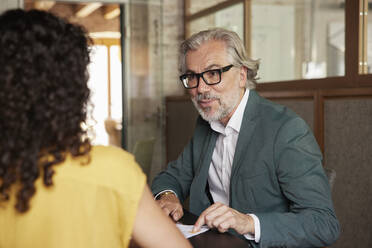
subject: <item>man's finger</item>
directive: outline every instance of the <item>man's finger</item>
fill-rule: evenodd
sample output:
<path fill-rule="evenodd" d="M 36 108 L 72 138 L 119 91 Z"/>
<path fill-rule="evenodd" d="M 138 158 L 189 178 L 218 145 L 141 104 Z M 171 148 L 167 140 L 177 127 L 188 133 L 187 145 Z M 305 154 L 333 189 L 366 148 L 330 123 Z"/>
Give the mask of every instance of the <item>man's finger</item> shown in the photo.
<path fill-rule="evenodd" d="M 217 227 L 218 231 L 222 233 L 226 232 L 230 227 L 230 223 L 227 222 L 229 221 L 227 221 L 220 223 Z"/>
<path fill-rule="evenodd" d="M 167 216 L 169 216 L 169 215 L 171 212 L 167 207 L 163 207 L 162 209 Z"/>
<path fill-rule="evenodd" d="M 192 230 L 192 232 L 197 232 L 199 231 L 201 226 L 205 224 L 205 219 L 203 215 L 200 215 L 196 222 L 195 222 L 194 226 Z"/>
<path fill-rule="evenodd" d="M 159 201 L 157 201 L 160 207 L 160 208 L 164 208 L 165 204 L 163 201 L 157 200 Z"/>
<path fill-rule="evenodd" d="M 174 221 L 178 221 L 181 217 L 181 215 L 180 211 L 176 211 L 178 210 L 174 211 L 171 215 L 172 215 Z"/>
<path fill-rule="evenodd" d="M 201 226 L 205 224 L 209 224 L 207 225 L 211 227 L 215 227 L 213 224 L 215 218 L 216 218 L 221 215 L 223 215 L 227 212 L 229 208 L 225 205 L 217 202 L 209 207 L 205 210 L 202 213 L 194 225 L 193 231 L 199 231 Z"/>
<path fill-rule="evenodd" d="M 178 221 L 183 215 L 183 212 L 182 207 L 178 207 L 174 209 L 171 214 L 174 221 Z"/>
<path fill-rule="evenodd" d="M 205 224 L 206 224 L 205 216 L 211 211 L 213 211 L 215 207 L 214 204 L 212 205 L 202 212 L 201 214 L 195 223 L 192 232 L 196 232 L 199 231 L 201 226 Z"/>
<path fill-rule="evenodd" d="M 233 227 L 233 217 L 232 217 L 227 213 L 224 214 L 217 217 L 213 220 L 213 226 L 217 228 L 220 232 L 226 232 L 227 230 L 228 229 Z"/>
<path fill-rule="evenodd" d="M 198 218 L 194 225 L 194 227 L 192 231 L 192 232 L 196 232 L 200 230 L 200 227 L 206 223 L 205 216 L 208 210 L 208 207 L 206 210 L 202 212 L 200 216 Z"/>
<path fill-rule="evenodd" d="M 195 232 L 199 231 L 201 226 L 207 223 L 206 222 L 205 216 L 214 211 L 218 208 L 222 206 L 224 204 L 218 203 L 214 203 L 214 204 L 210 206 L 201 213 L 201 214 L 195 223 L 192 232 Z"/>

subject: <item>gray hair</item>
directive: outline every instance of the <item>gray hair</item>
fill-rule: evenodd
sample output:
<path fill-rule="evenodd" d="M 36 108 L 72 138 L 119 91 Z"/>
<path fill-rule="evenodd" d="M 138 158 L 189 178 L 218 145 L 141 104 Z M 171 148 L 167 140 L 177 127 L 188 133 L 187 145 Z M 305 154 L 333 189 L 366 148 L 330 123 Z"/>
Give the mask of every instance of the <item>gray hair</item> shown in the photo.
<path fill-rule="evenodd" d="M 254 89 L 256 86 L 256 79 L 257 73 L 259 66 L 259 60 L 254 60 L 248 57 L 243 43 L 242 41 L 236 33 L 222 28 L 215 28 L 213 29 L 205 30 L 194 34 L 183 42 L 180 47 L 179 58 L 179 72 L 183 75 L 186 71 L 186 55 L 189 50 L 194 51 L 198 49 L 201 45 L 208 41 L 214 40 L 215 41 L 222 41 L 226 44 L 227 52 L 232 61 L 231 62 L 234 66 L 247 68 L 247 79 L 246 88 L 250 89 Z"/>
<path fill-rule="evenodd" d="M 214 40 L 215 41 L 222 41 L 226 44 L 227 52 L 232 61 L 231 60 L 231 64 L 238 67 L 244 66 L 247 70 L 247 82 L 245 87 L 249 89 L 254 89 L 257 83 L 256 78 L 259 65 L 259 60 L 254 60 L 248 57 L 244 47 L 243 41 L 239 37 L 235 32 L 226 29 L 220 28 L 215 28 L 211 29 L 205 30 L 192 35 L 192 36 L 181 43 L 178 62 L 179 67 L 177 68 L 182 75 L 186 72 L 186 53 L 191 50 L 191 51 L 195 51 L 203 44 L 208 41 Z"/>

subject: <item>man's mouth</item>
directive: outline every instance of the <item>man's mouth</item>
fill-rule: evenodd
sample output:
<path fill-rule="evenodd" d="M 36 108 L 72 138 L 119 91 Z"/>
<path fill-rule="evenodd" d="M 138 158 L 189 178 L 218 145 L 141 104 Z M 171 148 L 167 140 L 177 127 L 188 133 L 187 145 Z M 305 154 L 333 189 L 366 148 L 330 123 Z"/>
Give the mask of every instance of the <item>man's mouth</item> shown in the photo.
<path fill-rule="evenodd" d="M 211 99 L 206 99 L 200 100 L 198 101 L 198 105 L 202 108 L 206 108 L 212 106 L 210 105 L 214 104 L 212 103 L 218 99 L 213 99 L 213 98 Z"/>

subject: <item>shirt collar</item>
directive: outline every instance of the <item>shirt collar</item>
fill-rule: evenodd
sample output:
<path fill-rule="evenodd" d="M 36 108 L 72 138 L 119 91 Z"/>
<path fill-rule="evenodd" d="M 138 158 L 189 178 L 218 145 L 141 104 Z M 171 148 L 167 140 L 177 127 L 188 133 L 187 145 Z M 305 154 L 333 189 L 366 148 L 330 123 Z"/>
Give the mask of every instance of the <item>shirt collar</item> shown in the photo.
<path fill-rule="evenodd" d="M 211 121 L 210 124 L 211 128 L 215 131 L 224 135 L 228 135 L 233 131 L 237 132 L 238 134 L 240 131 L 241 125 L 244 113 L 245 108 L 248 100 L 249 93 L 249 89 L 246 89 L 241 101 L 240 102 L 237 108 L 233 114 L 225 128 L 219 121 Z"/>

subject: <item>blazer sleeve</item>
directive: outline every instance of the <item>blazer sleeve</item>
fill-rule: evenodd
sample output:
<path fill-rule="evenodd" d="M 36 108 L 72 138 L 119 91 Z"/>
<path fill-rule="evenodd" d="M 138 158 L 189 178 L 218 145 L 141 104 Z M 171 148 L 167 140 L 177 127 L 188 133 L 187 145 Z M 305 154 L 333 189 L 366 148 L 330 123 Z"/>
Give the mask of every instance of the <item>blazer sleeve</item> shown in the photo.
<path fill-rule="evenodd" d="M 320 247 L 327 246 L 336 241 L 339 235 L 339 224 L 335 214 L 332 202 L 330 187 L 322 166 L 322 155 L 315 139 L 305 122 L 301 118 L 298 117 L 287 120 L 279 129 L 274 140 L 274 152 L 273 154 L 277 177 L 283 194 L 289 201 L 289 212 L 277 212 L 255 213 L 260 220 L 261 232 L 259 247 Z"/>
<path fill-rule="evenodd" d="M 151 190 L 154 195 L 164 190 L 173 190 L 177 195 L 182 204 L 189 194 L 190 186 L 194 176 L 193 177 L 194 173 L 192 163 L 192 154 L 193 140 L 191 140 L 186 146 L 183 151 L 178 158 L 178 159 L 169 163 L 166 170 L 158 174 L 154 179 L 152 183 Z"/>

